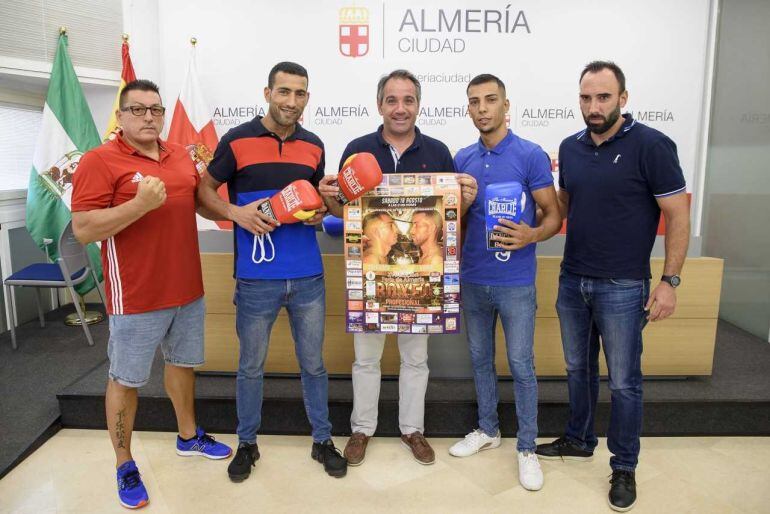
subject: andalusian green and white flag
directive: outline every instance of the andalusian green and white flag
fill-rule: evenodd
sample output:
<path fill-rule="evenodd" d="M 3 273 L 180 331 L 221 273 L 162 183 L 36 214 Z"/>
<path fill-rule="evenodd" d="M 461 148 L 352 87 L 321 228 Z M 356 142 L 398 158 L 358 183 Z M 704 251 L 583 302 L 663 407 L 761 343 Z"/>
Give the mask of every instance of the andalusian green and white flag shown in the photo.
<path fill-rule="evenodd" d="M 71 218 L 70 206 L 72 191 L 72 179 L 81 156 L 88 150 L 100 144 L 100 138 L 67 51 L 67 35 L 61 33 L 52 69 L 40 131 L 36 145 L 27 196 L 26 218 L 27 228 L 33 239 L 43 250 L 44 238 L 54 241 L 49 246 L 49 254 L 54 261 L 58 256 L 58 242 L 60 235 Z M 102 277 L 99 248 L 90 243 L 89 252 L 96 267 L 97 277 Z M 95 287 L 91 277 L 77 287 L 78 293 L 83 295 Z"/>

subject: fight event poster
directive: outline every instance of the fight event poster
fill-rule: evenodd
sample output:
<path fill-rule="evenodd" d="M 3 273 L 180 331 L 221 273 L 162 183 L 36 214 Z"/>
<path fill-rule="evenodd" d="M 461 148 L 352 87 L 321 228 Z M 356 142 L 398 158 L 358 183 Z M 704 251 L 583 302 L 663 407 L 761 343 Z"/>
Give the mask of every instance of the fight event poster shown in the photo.
<path fill-rule="evenodd" d="M 346 312 L 346 332 L 435 334 L 459 332 L 459 313 L 460 291 L 459 278 L 460 210 L 461 190 L 454 173 L 386 174 L 381 185 L 345 207 L 344 224 L 347 305 Z"/>

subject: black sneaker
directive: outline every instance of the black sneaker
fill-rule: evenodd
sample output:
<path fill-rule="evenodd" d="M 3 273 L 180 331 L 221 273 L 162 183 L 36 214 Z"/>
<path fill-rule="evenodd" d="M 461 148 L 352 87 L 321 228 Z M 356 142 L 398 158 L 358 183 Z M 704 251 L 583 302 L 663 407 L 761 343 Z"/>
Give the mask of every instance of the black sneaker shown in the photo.
<path fill-rule="evenodd" d="M 324 469 L 328 475 L 338 478 L 346 476 L 348 461 L 343 457 L 338 449 L 334 445 L 333 441 L 330 439 L 320 443 L 313 443 L 311 457 L 324 465 Z"/>
<path fill-rule="evenodd" d="M 610 482 L 611 486 L 608 497 L 610 507 L 614 510 L 620 512 L 626 512 L 633 508 L 636 500 L 636 493 L 635 472 L 624 470 L 614 470 Z"/>
<path fill-rule="evenodd" d="M 228 467 L 228 474 L 231 481 L 238 483 L 243 481 L 249 477 L 251 472 L 251 468 L 255 466 L 255 463 L 260 457 L 257 444 L 252 444 L 241 442 L 238 447 L 235 456 L 230 463 Z"/>
<path fill-rule="evenodd" d="M 592 460 L 593 455 L 593 451 L 582 449 L 575 443 L 565 437 L 561 437 L 550 443 L 537 445 L 535 453 L 539 458 L 547 460 L 569 460 L 588 461 Z"/>

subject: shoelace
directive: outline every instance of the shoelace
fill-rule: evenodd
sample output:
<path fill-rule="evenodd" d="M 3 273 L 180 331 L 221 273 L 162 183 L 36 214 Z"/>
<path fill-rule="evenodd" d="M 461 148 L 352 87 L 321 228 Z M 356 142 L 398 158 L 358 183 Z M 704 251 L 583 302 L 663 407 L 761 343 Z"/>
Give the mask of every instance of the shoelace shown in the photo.
<path fill-rule="evenodd" d="M 132 489 L 136 487 L 141 483 L 140 474 L 137 469 L 137 471 L 132 471 L 123 476 L 118 482 L 118 486 L 120 490 L 125 490 Z"/>
<path fill-rule="evenodd" d="M 480 429 L 476 429 L 470 433 L 465 436 L 466 441 L 471 444 L 475 446 L 479 443 L 482 436 L 482 432 Z"/>
<path fill-rule="evenodd" d="M 619 483 L 623 483 L 629 485 L 633 484 L 634 480 L 634 476 L 632 472 L 625 470 L 617 470 L 612 473 L 610 480 L 611 484 Z"/>
<path fill-rule="evenodd" d="M 562 437 L 556 440 L 552 443 L 559 453 L 559 456 L 563 462 L 564 456 L 562 453 L 562 449 L 567 448 L 574 445 L 567 439 Z"/>
<path fill-rule="evenodd" d="M 426 440 L 422 434 L 418 432 L 415 432 L 410 438 L 411 440 L 413 445 L 418 446 L 427 447 L 428 445 Z"/>
<path fill-rule="evenodd" d="M 204 433 L 204 434 L 198 437 L 198 440 L 201 445 L 205 446 L 213 444 L 217 443 L 216 442 L 214 437 L 206 433 Z"/>
<path fill-rule="evenodd" d="M 365 436 L 357 436 L 355 435 L 351 437 L 349 444 L 351 446 L 363 446 L 364 442 L 365 442 L 366 438 Z"/>
<path fill-rule="evenodd" d="M 530 451 L 521 452 L 524 457 L 525 461 L 526 464 L 535 466 L 538 468 L 540 467 L 539 462 L 534 452 Z"/>
<path fill-rule="evenodd" d="M 243 464 L 244 462 L 248 462 L 253 464 L 254 460 L 253 454 L 250 447 L 242 445 L 237 450 L 234 460 L 237 464 Z"/>
<path fill-rule="evenodd" d="M 334 453 L 339 457 L 342 458 L 342 455 L 340 451 L 336 448 L 332 442 L 329 442 L 329 444 L 325 444 L 323 445 L 326 451 L 328 451 Z"/>
<path fill-rule="evenodd" d="M 564 437 L 560 437 L 552 443 L 556 448 L 559 453 L 559 456 L 562 461 L 564 461 L 564 456 L 562 453 L 563 448 L 571 447 L 572 443 L 568 439 Z"/>

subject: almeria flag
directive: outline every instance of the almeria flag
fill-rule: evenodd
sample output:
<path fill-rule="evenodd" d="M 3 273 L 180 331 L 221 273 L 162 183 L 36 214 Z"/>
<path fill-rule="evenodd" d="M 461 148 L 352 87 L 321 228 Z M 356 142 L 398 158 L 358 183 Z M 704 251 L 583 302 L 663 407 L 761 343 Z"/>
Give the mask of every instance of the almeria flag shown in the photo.
<path fill-rule="evenodd" d="M 110 137 L 119 129 L 115 113 L 119 107 L 119 100 L 121 92 L 127 83 L 136 80 L 136 76 L 133 67 L 129 51 L 128 36 L 124 34 L 121 52 L 122 54 L 122 64 L 121 81 L 113 106 L 107 128 L 102 139 L 105 141 L 112 138 Z"/>
<path fill-rule="evenodd" d="M 181 91 L 175 106 L 167 141 L 183 145 L 187 147 L 199 173 L 203 173 L 211 159 L 218 143 L 218 137 L 211 116 L 211 112 L 204 98 L 198 79 L 195 58 L 195 44 L 194 41 L 187 72 Z M 232 229 L 232 222 L 214 222 L 198 216 L 198 229 L 203 230 Z M 225 184 L 218 191 L 221 197 L 229 202 Z"/>
<path fill-rule="evenodd" d="M 35 149 L 27 194 L 26 225 L 31 237 L 44 250 L 46 238 L 56 242 L 71 218 L 72 179 L 82 154 L 101 143 L 90 111 L 68 54 L 68 40 L 66 32 L 62 30 L 54 60 L 42 115 L 42 122 Z M 100 249 L 93 243 L 87 247 L 101 281 Z M 91 277 L 76 287 L 78 294 L 83 295 L 96 286 Z M 58 247 L 54 242 L 49 251 L 52 260 L 58 259 Z"/>

